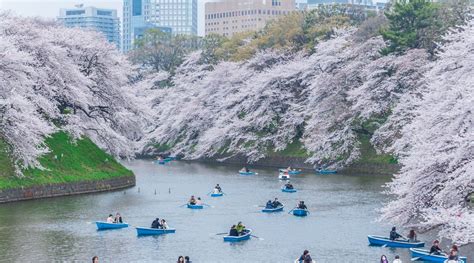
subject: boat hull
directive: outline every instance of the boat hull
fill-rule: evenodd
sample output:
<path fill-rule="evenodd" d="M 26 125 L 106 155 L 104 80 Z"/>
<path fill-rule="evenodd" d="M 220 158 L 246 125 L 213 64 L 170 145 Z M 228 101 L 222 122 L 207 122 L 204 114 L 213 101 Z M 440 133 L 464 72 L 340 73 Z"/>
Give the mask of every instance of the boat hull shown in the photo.
<path fill-rule="evenodd" d="M 241 172 L 240 170 L 239 174 L 242 175 L 247 175 L 245 176 L 251 175 L 255 175 L 255 173 L 253 172 Z"/>
<path fill-rule="evenodd" d="M 98 230 L 105 230 L 118 229 L 125 228 L 129 226 L 127 223 L 109 223 L 101 221 L 97 221 L 96 224 Z"/>
<path fill-rule="evenodd" d="M 187 208 L 192 209 L 202 209 L 205 207 L 202 205 L 195 205 L 187 204 Z"/>
<path fill-rule="evenodd" d="M 308 215 L 308 211 L 304 209 L 294 209 L 293 211 L 293 215 L 301 217 L 307 216 Z"/>
<path fill-rule="evenodd" d="M 423 242 L 413 242 L 413 243 L 401 240 L 390 240 L 389 238 L 385 237 L 369 235 L 368 238 L 369 244 L 373 246 L 384 246 L 388 247 L 409 248 L 415 248 L 424 247 L 425 243 Z"/>
<path fill-rule="evenodd" d="M 224 236 L 223 239 L 226 242 L 240 242 L 245 240 L 249 240 L 251 236 L 252 230 L 248 229 L 246 230 L 249 231 L 245 234 L 240 236 Z"/>
<path fill-rule="evenodd" d="M 282 192 L 293 193 L 298 191 L 296 189 L 292 189 L 282 188 L 281 190 Z"/>
<path fill-rule="evenodd" d="M 279 175 L 279 180 L 290 180 L 290 176 L 288 175 Z"/>
<path fill-rule="evenodd" d="M 150 228 L 140 227 L 136 227 L 137 233 L 138 236 L 153 235 L 160 235 L 172 233 L 174 233 L 177 231 L 174 229 L 160 229 Z"/>
<path fill-rule="evenodd" d="M 412 254 L 412 258 L 419 258 L 420 260 L 432 262 L 439 262 L 443 263 L 447 260 L 447 256 L 446 254 L 438 255 L 433 255 L 429 254 L 429 250 L 414 248 L 410 248 L 410 250 Z M 465 257 L 459 257 L 459 261 L 465 263 L 467 263 L 467 258 Z"/>
<path fill-rule="evenodd" d="M 280 206 L 276 208 L 267 209 L 267 208 L 262 209 L 262 212 L 267 213 L 279 212 L 283 211 L 284 206 Z"/>
<path fill-rule="evenodd" d="M 322 174 L 335 174 L 338 172 L 335 170 L 317 170 L 317 173 Z"/>
<path fill-rule="evenodd" d="M 211 197 L 219 197 L 223 196 L 223 193 L 213 193 L 212 192 Z"/>

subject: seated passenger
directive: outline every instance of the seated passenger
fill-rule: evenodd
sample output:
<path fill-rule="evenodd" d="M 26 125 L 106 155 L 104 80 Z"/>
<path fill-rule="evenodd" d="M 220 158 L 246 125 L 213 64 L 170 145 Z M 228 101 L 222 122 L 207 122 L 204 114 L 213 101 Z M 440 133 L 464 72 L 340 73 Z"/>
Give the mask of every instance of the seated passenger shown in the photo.
<path fill-rule="evenodd" d="M 409 242 L 418 242 L 416 233 L 415 232 L 413 229 L 411 229 L 407 237 L 409 240 Z"/>
<path fill-rule="evenodd" d="M 285 188 L 288 189 L 293 189 L 294 188 L 292 184 L 289 182 L 285 184 Z"/>
<path fill-rule="evenodd" d="M 268 209 L 273 209 L 273 204 L 271 200 L 269 200 L 266 204 L 265 208 Z"/>
<path fill-rule="evenodd" d="M 233 225 L 230 230 L 229 235 L 230 236 L 238 236 L 239 234 L 236 228 L 236 225 Z"/>
<path fill-rule="evenodd" d="M 123 223 L 123 220 L 120 214 L 118 213 L 117 212 L 114 220 L 114 223 Z"/>
<path fill-rule="evenodd" d="M 283 205 L 281 202 L 280 203 L 276 197 L 272 204 L 274 208 L 276 208 L 280 206 L 284 206 Z"/>
<path fill-rule="evenodd" d="M 151 227 L 152 228 L 158 229 L 161 228 L 160 220 L 161 219 L 157 218 L 152 222 Z"/>
<path fill-rule="evenodd" d="M 114 223 L 114 219 L 112 214 L 109 214 L 109 216 L 106 221 L 108 223 Z"/>
<path fill-rule="evenodd" d="M 218 183 L 215 187 L 216 190 L 218 190 L 218 193 L 222 192 L 222 190 L 219 184 Z"/>
<path fill-rule="evenodd" d="M 167 222 L 166 223 L 165 219 L 161 219 L 161 228 L 164 229 L 168 229 L 169 228 Z"/>
<path fill-rule="evenodd" d="M 195 205 L 196 204 L 196 200 L 194 196 L 193 194 L 188 202 L 190 205 Z"/>
<path fill-rule="evenodd" d="M 202 201 L 200 197 L 199 196 L 195 202 L 196 205 L 202 205 Z"/>
<path fill-rule="evenodd" d="M 304 201 L 300 201 L 297 207 L 298 209 L 302 209 L 307 210 L 307 207 L 304 203 Z"/>
<path fill-rule="evenodd" d="M 241 223 L 243 222 L 238 222 L 237 227 L 236 225 L 236 229 L 239 235 L 242 235 L 244 233 L 245 229 L 245 226 Z"/>

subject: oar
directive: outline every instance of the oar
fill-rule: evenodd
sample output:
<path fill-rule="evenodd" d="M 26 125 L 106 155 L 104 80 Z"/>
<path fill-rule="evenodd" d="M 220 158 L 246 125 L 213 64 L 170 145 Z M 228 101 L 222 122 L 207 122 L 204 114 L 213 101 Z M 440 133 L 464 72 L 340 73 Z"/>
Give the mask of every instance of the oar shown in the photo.
<path fill-rule="evenodd" d="M 217 233 L 214 235 L 228 235 L 228 233 L 226 232 L 222 232 L 224 233 Z"/>
<path fill-rule="evenodd" d="M 201 204 L 209 207 L 213 207 L 213 206 L 203 203 Z"/>
<path fill-rule="evenodd" d="M 294 208 L 287 213 L 289 214 L 294 210 L 297 208 Z"/>
<path fill-rule="evenodd" d="M 178 207 L 183 207 L 189 204 L 186 204 L 188 203 L 184 204 Z"/>
<path fill-rule="evenodd" d="M 264 240 L 264 239 L 257 236 L 251 234 L 250 236 L 256 238 L 260 240 Z"/>
<path fill-rule="evenodd" d="M 212 191 L 208 193 L 206 194 L 209 195 L 213 192 Z"/>
<path fill-rule="evenodd" d="M 416 261 L 421 259 L 423 257 L 415 257 L 410 259 L 412 260 L 410 261 Z"/>
<path fill-rule="evenodd" d="M 387 247 L 388 244 L 384 244 L 384 245 L 381 246 L 383 247 Z"/>

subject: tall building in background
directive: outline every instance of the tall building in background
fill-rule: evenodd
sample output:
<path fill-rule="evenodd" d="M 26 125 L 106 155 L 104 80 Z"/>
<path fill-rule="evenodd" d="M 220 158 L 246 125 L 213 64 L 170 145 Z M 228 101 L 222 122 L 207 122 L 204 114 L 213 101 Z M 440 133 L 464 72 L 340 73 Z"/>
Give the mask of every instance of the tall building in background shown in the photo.
<path fill-rule="evenodd" d="M 84 7 L 79 5 L 74 8 L 68 8 L 60 9 L 60 13 L 58 20 L 67 27 L 77 27 L 94 29 L 104 34 L 108 41 L 115 44 L 119 50 L 120 48 L 120 21 L 117 15 L 117 11 L 113 9 L 103 9 L 90 6 L 88 7 Z"/>
<path fill-rule="evenodd" d="M 123 39 L 122 48 L 123 52 L 127 52 L 133 49 L 135 40 L 143 36 L 144 32 L 148 29 L 153 28 L 157 28 L 168 33 L 178 34 L 197 35 L 197 0 L 124 0 L 123 5 Z"/>
<path fill-rule="evenodd" d="M 221 0 L 217 2 L 210 2 L 205 4 L 205 35 L 214 34 L 212 33 L 227 36 L 231 36 L 236 33 L 260 29 L 263 28 L 268 21 L 282 15 L 285 15 L 295 10 L 296 8 L 295 0 L 241 0 L 237 1 L 233 0 Z"/>

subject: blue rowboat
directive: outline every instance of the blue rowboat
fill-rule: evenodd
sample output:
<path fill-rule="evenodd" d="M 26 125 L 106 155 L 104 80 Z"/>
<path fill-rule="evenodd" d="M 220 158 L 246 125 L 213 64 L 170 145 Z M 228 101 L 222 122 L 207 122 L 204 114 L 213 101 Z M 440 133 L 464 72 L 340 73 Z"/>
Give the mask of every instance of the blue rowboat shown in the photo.
<path fill-rule="evenodd" d="M 142 227 L 136 227 L 137 233 L 138 236 L 151 235 L 160 235 L 164 234 L 175 233 L 176 231 L 176 229 L 161 229 Z"/>
<path fill-rule="evenodd" d="M 448 255 L 447 255 L 443 253 L 440 255 L 434 255 L 429 253 L 429 250 L 422 249 L 416 248 L 410 248 L 410 250 L 412 254 L 412 258 L 416 258 L 419 260 L 427 261 L 432 262 L 444 262 L 448 259 Z M 467 258 L 465 257 L 459 257 L 459 261 L 465 263 L 467 263 Z"/>
<path fill-rule="evenodd" d="M 295 189 L 288 189 L 284 187 L 282 189 L 281 187 L 282 192 L 293 193 L 298 191 Z"/>
<path fill-rule="evenodd" d="M 102 221 L 96 221 L 97 229 L 100 230 L 118 229 L 125 228 L 129 226 L 127 223 L 109 223 Z"/>
<path fill-rule="evenodd" d="M 166 158 L 162 161 L 166 162 L 169 162 L 173 160 L 172 158 L 168 157 L 169 158 Z"/>
<path fill-rule="evenodd" d="M 194 209 L 203 209 L 203 205 L 195 205 L 187 204 L 187 208 Z"/>
<path fill-rule="evenodd" d="M 317 173 L 322 174 L 336 174 L 337 172 L 337 170 L 330 170 L 321 169 L 317 170 Z"/>
<path fill-rule="evenodd" d="M 223 192 L 218 192 L 220 193 L 213 193 L 209 196 L 214 197 L 219 197 L 223 196 Z"/>
<path fill-rule="evenodd" d="M 368 235 L 368 240 L 370 245 L 375 246 L 393 247 L 404 248 L 413 248 L 424 247 L 425 243 L 423 242 L 410 242 L 403 240 L 391 240 L 387 237 Z"/>
<path fill-rule="evenodd" d="M 245 231 L 244 229 L 244 234 L 239 236 L 224 236 L 223 238 L 225 242 L 238 242 L 250 239 L 252 231 L 251 229 L 246 229 Z"/>
<path fill-rule="evenodd" d="M 268 213 L 279 212 L 283 211 L 284 206 L 279 206 L 275 208 L 266 208 L 262 209 L 262 212 Z"/>
<path fill-rule="evenodd" d="M 293 211 L 293 215 L 302 217 L 307 216 L 308 212 L 306 209 L 294 209 Z"/>
<path fill-rule="evenodd" d="M 156 160 L 155 163 L 163 165 L 166 164 L 166 161 L 162 160 Z"/>
<path fill-rule="evenodd" d="M 302 171 L 300 170 L 294 170 L 287 172 L 291 175 L 298 175 L 302 173 Z"/>
<path fill-rule="evenodd" d="M 255 172 L 247 172 L 239 171 L 239 174 L 242 175 L 255 175 Z"/>
<path fill-rule="evenodd" d="M 290 178 L 290 176 L 285 174 L 279 174 L 279 180 L 289 180 Z"/>

